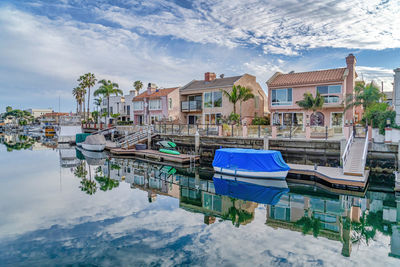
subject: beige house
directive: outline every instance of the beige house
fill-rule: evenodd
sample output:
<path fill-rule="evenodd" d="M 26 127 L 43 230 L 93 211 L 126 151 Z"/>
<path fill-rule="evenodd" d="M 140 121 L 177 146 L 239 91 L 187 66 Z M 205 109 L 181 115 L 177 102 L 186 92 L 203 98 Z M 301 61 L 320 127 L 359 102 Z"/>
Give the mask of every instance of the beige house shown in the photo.
<path fill-rule="evenodd" d="M 213 124 L 217 123 L 219 118 L 228 117 L 233 111 L 233 104 L 229 101 L 227 97 L 222 94 L 221 90 L 232 90 L 233 85 L 240 85 L 249 88 L 255 96 L 255 98 L 242 103 L 242 120 L 249 124 L 255 116 L 263 116 L 267 111 L 267 96 L 257 81 L 255 76 L 244 74 L 240 76 L 228 77 L 224 77 L 216 78 L 216 74 L 211 72 L 206 72 L 204 80 L 194 80 L 180 88 L 181 112 L 181 122 L 191 124 Z M 240 105 L 238 101 L 236 104 L 236 112 L 240 114 Z"/>

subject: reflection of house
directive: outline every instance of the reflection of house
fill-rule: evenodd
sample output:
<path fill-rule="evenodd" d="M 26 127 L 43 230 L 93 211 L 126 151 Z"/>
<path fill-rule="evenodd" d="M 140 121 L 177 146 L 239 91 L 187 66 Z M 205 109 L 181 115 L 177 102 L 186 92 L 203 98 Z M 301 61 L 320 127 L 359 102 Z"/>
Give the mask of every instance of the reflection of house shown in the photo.
<path fill-rule="evenodd" d="M 207 224 L 211 224 L 215 221 L 215 217 L 218 217 L 232 220 L 237 225 L 244 225 L 254 220 L 254 212 L 258 205 L 257 203 L 238 199 L 233 199 L 229 197 L 215 194 L 214 186 L 212 180 L 203 180 L 193 177 L 179 176 L 180 190 L 180 207 L 191 211 L 203 213 L 205 216 L 203 221 Z"/>
<path fill-rule="evenodd" d="M 215 124 L 220 117 L 228 117 L 233 111 L 233 104 L 229 102 L 228 98 L 222 94 L 221 89 L 230 91 L 233 85 L 240 85 L 249 88 L 255 96 L 255 98 L 242 103 L 242 118 L 247 121 L 251 121 L 254 116 L 263 116 L 266 111 L 267 97 L 261 86 L 257 82 L 255 76 L 245 74 L 240 76 L 216 78 L 216 74 L 211 72 L 206 72 L 204 80 L 194 80 L 180 88 L 182 119 L 184 123 L 195 124 Z M 236 105 L 236 112 L 239 113 L 239 102 Z"/>
<path fill-rule="evenodd" d="M 46 113 L 42 115 L 39 117 L 39 121 L 44 124 L 59 124 L 60 118 L 62 116 L 67 116 L 70 114 L 68 113 L 62 113 L 56 112 L 52 112 L 50 113 Z"/>
<path fill-rule="evenodd" d="M 146 124 L 164 120 L 173 121 L 178 120 L 180 115 L 179 104 L 179 92 L 178 87 L 162 89 L 158 89 L 155 84 L 149 83 L 146 91 L 140 94 L 134 98 L 132 103 L 133 107 L 133 112 L 134 120 L 135 124 Z"/>
<path fill-rule="evenodd" d="M 353 109 L 348 109 L 343 118 L 344 106 L 343 102 L 347 94 L 353 94 L 354 88 L 354 83 L 357 76 L 355 69 L 356 59 L 351 53 L 346 59 L 347 67 L 334 69 L 298 73 L 292 72 L 285 74 L 278 72 L 273 75 L 267 82 L 270 99 L 269 103 L 269 109 L 272 115 L 271 123 L 277 125 L 295 125 L 304 126 L 305 122 L 313 126 L 342 127 L 345 121 L 349 122 L 354 121 L 354 113 Z M 324 98 L 325 102 L 323 108 L 314 114 L 310 111 L 305 110 L 296 104 L 296 102 L 302 100 L 305 92 L 311 92 L 314 97 L 318 91 Z"/>

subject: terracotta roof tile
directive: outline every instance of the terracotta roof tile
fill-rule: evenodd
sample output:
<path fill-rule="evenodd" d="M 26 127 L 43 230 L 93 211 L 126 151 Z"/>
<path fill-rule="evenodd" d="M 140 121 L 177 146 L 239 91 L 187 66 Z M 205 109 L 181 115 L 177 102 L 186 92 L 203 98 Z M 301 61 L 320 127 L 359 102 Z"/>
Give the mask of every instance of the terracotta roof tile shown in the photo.
<path fill-rule="evenodd" d="M 316 71 L 295 73 L 283 74 L 279 74 L 274 78 L 268 82 L 268 87 L 289 86 L 295 85 L 310 84 L 322 83 L 331 82 L 336 82 L 343 81 L 346 68 L 338 68 L 336 69 L 332 69 Z"/>
<path fill-rule="evenodd" d="M 170 93 L 175 90 L 179 88 L 180 87 L 176 87 L 172 88 L 160 89 L 157 91 L 152 92 L 152 94 L 148 95 L 147 92 L 147 90 L 144 92 L 133 98 L 132 101 L 137 101 L 141 100 L 145 98 L 149 98 L 152 99 L 157 98 L 168 95 Z"/>
<path fill-rule="evenodd" d="M 194 80 L 189 83 L 181 88 L 180 91 L 183 92 L 194 90 L 198 90 L 211 88 L 222 87 L 232 87 L 237 80 L 238 80 L 245 75 L 240 75 L 242 76 L 237 76 L 221 78 L 218 78 L 212 81 L 196 80 Z"/>

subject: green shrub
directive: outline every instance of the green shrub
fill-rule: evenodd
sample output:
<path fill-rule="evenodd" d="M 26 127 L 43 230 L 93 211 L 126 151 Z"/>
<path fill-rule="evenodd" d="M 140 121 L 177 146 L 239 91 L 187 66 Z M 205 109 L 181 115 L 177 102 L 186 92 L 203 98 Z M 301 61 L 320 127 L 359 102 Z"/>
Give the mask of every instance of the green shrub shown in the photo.
<path fill-rule="evenodd" d="M 368 123 L 372 125 L 373 128 L 379 128 L 379 133 L 381 134 L 385 134 L 385 128 L 387 125 L 387 120 L 390 119 L 390 127 L 396 127 L 395 122 L 395 120 L 396 112 L 392 110 L 388 110 L 389 107 L 387 103 L 376 103 L 367 107 L 367 108 L 364 114 L 364 121 L 368 121 Z"/>
<path fill-rule="evenodd" d="M 270 118 L 265 116 L 264 117 L 260 117 L 256 116 L 255 117 L 252 121 L 252 125 L 269 125 L 270 123 Z"/>

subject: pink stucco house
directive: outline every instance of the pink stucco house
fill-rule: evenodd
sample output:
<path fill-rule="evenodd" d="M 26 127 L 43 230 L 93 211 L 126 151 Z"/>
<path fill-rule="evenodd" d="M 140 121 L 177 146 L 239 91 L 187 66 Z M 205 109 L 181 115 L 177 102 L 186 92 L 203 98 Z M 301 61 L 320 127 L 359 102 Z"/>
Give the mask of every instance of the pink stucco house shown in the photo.
<path fill-rule="evenodd" d="M 160 121 L 174 121 L 179 119 L 180 113 L 179 91 L 179 87 L 170 88 L 162 89 L 158 89 L 155 84 L 149 83 L 146 91 L 133 98 L 132 102 L 133 106 L 133 120 L 135 124 L 149 124 L 154 123 Z"/>
<path fill-rule="evenodd" d="M 271 113 L 271 125 L 285 125 L 302 126 L 303 128 L 307 125 L 314 126 L 323 126 L 334 127 L 342 129 L 345 124 L 350 125 L 354 120 L 354 109 L 344 110 L 344 102 L 346 95 L 353 94 L 355 82 L 357 75 L 355 70 L 356 60 L 354 55 L 350 54 L 346 58 L 346 67 L 333 69 L 297 73 L 293 72 L 286 74 L 277 72 L 267 81 L 269 100 L 268 106 Z M 303 99 L 304 93 L 310 92 L 315 96 L 317 91 L 326 99 L 323 108 L 312 115 L 312 111 L 307 111 L 297 105 L 296 102 Z"/>

